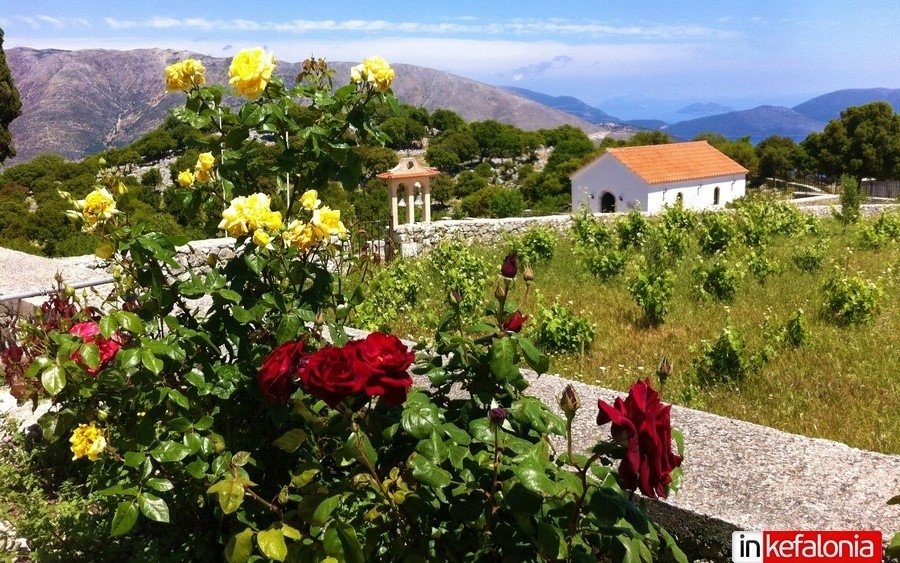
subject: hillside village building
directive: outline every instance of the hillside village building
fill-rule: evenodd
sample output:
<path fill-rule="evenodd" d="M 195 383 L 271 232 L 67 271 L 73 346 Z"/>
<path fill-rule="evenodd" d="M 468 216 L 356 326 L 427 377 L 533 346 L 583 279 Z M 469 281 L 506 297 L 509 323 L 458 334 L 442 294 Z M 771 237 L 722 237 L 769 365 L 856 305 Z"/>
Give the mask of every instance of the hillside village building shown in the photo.
<path fill-rule="evenodd" d="M 630 147 L 612 148 L 570 175 L 572 190 L 572 210 L 576 211 L 585 206 L 592 212 L 620 212 L 635 209 L 652 212 L 661 211 L 665 205 L 673 205 L 680 200 L 686 208 L 698 210 L 721 208 L 727 203 L 745 195 L 747 169 L 704 141 Z"/>

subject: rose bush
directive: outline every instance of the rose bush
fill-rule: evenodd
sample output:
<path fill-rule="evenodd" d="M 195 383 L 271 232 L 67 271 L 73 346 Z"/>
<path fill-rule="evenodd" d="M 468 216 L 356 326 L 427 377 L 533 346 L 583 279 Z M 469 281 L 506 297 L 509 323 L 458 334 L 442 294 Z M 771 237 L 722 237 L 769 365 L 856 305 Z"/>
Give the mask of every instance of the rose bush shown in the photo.
<path fill-rule="evenodd" d="M 308 561 L 493 560 L 650 561 L 664 556 L 686 561 L 671 537 L 627 493 L 636 480 L 649 495 L 664 496 L 676 455 L 669 451 L 666 407 L 645 410 L 643 423 L 626 413 L 614 423 L 635 428 L 639 454 L 603 438 L 587 453 L 573 451 L 571 425 L 581 403 L 570 389 L 564 395 L 564 419 L 526 391 L 521 364 L 546 373 L 550 360 L 519 332 L 528 315 L 509 296 L 520 275 L 513 256 L 499 270 L 492 300 L 483 311 L 467 276 L 446 276 L 448 308 L 433 339 L 412 349 L 393 335 L 377 332 L 354 340 L 347 332 L 365 295 L 365 262 L 357 258 L 340 215 L 318 197 L 329 181 L 358 182 L 361 175 L 353 146 L 385 140 L 371 116 L 397 106 L 389 87 L 394 73 L 383 59 L 368 59 L 354 70 L 349 85 L 333 89 L 331 71 L 321 59 L 309 59 L 293 87 L 274 74 L 274 57 L 258 49 L 237 54 L 229 72 L 230 85 L 249 101 L 235 110 L 221 103 L 227 89 L 211 84 L 194 63 L 166 69 L 167 88 L 187 91 L 186 105 L 174 115 L 203 133 L 197 166 L 181 174 L 176 201 L 185 213 L 205 213 L 215 201 L 220 228 L 234 237 L 232 258 L 200 268 L 177 262 L 175 248 L 186 241 L 149 230 L 116 205 L 116 196 L 101 186 L 71 212 L 93 234 L 113 264 L 115 288 L 98 304 L 61 287 L 45 314 L 18 329 L 20 351 L 2 355 L 7 374 L 15 377 L 20 400 L 48 398 L 51 409 L 38 420 L 42 431 L 31 458 L 47 461 L 41 469 L 83 496 L 84 516 L 92 525 L 30 537 L 33 548 L 49 557 L 94 560 L 112 552 L 121 560 L 247 560 Z M 246 171 L 258 169 L 262 134 L 279 156 L 265 165 L 273 174 L 273 193 L 257 192 Z M 410 368 L 424 385 L 414 389 Z M 652 437 L 655 449 L 648 453 L 644 442 Z"/>

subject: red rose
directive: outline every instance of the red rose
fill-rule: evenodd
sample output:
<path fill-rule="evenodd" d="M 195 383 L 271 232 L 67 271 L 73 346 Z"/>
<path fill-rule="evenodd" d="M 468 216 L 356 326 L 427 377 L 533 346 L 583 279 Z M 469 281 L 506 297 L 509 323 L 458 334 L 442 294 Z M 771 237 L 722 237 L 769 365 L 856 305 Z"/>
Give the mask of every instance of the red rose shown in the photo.
<path fill-rule="evenodd" d="M 95 376 L 112 361 L 123 345 L 122 337 L 119 333 L 115 333 L 109 338 L 100 337 L 100 329 L 99 324 L 93 321 L 78 322 L 70 328 L 69 333 L 79 337 L 86 343 L 92 343 L 97 346 L 99 353 L 99 365 L 95 368 L 88 367 L 81 356 L 80 351 L 76 351 L 71 354 L 70 358 L 80 365 L 89 375 Z"/>
<path fill-rule="evenodd" d="M 403 403 L 413 382 L 407 370 L 415 359 L 414 353 L 395 336 L 373 331 L 364 340 L 349 342 L 344 349 L 352 359 L 354 370 L 364 375 L 365 383 L 363 390 L 370 396 L 380 396 L 388 405 L 398 405 Z"/>
<path fill-rule="evenodd" d="M 310 355 L 306 364 L 299 372 L 301 384 L 305 390 L 314 396 L 325 401 L 329 406 L 334 407 L 347 397 L 360 393 L 365 385 L 365 374 L 354 369 L 354 363 L 348 353 L 342 348 L 327 346 Z"/>
<path fill-rule="evenodd" d="M 286 342 L 275 348 L 267 357 L 260 368 L 258 375 L 258 380 L 260 391 L 270 402 L 283 404 L 288 401 L 300 372 L 310 354 L 304 352 L 305 342 L 301 339 L 296 341 Z"/>
<path fill-rule="evenodd" d="M 683 459 L 672 451 L 670 412 L 671 405 L 663 405 L 658 394 L 647 379 L 633 384 L 626 399 L 616 398 L 613 406 L 598 399 L 599 412 L 596 421 L 600 425 L 612 422 L 611 430 L 613 438 L 627 440 L 627 452 L 619 467 L 619 475 L 625 488 L 632 491 L 639 487 L 644 495 L 651 498 L 667 498 L 667 486 L 672 482 L 671 471 L 680 466 Z"/>
<path fill-rule="evenodd" d="M 515 311 L 502 325 L 503 330 L 516 333 L 520 332 L 525 322 L 529 319 L 529 315 L 523 315 L 520 311 Z"/>
<path fill-rule="evenodd" d="M 501 267 L 501 275 L 506 278 L 515 278 L 518 271 L 517 256 L 514 252 L 506 256 Z"/>

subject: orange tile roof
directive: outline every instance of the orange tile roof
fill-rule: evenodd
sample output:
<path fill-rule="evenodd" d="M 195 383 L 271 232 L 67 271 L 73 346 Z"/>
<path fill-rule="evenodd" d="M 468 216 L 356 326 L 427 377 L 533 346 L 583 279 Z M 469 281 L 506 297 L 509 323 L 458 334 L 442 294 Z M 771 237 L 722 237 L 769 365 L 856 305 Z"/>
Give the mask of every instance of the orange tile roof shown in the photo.
<path fill-rule="evenodd" d="M 737 174 L 746 174 L 748 170 L 712 146 L 705 141 L 614 148 L 610 148 L 606 151 L 649 184 L 698 179 Z"/>

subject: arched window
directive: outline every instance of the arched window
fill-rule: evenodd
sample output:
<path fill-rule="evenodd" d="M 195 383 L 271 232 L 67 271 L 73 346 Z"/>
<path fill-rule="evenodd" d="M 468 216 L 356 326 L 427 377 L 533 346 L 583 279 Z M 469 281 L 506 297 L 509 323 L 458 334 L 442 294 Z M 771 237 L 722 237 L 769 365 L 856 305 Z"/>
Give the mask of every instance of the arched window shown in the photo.
<path fill-rule="evenodd" d="M 713 197 L 713 205 L 719 205 L 720 199 L 720 189 L 717 185 L 714 190 Z"/>
<path fill-rule="evenodd" d="M 600 213 L 612 213 L 616 211 L 616 198 L 612 193 L 608 192 L 604 192 L 601 198 L 600 205 Z"/>

